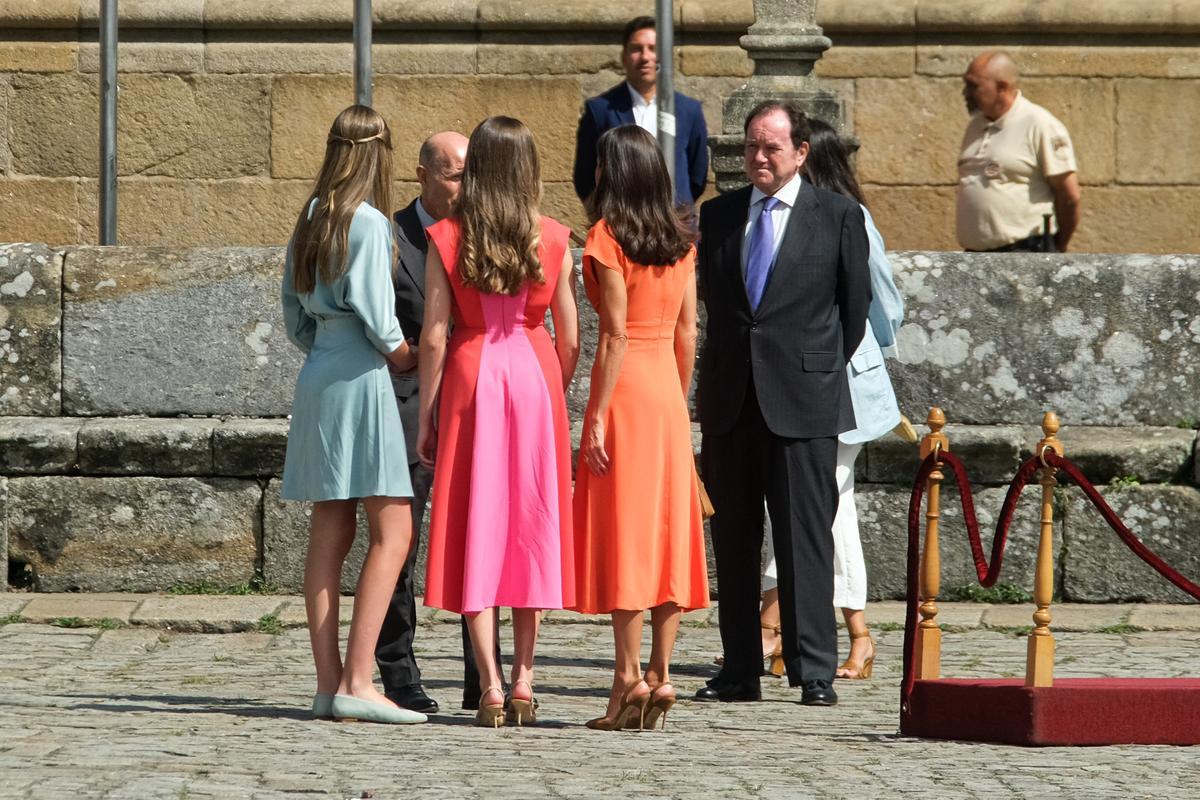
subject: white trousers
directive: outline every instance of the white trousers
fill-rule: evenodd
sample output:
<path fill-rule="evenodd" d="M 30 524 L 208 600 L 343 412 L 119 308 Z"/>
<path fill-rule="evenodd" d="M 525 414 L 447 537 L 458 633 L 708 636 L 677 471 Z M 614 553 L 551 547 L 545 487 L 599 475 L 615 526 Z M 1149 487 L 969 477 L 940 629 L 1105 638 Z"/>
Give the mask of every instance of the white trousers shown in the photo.
<path fill-rule="evenodd" d="M 836 481 L 838 487 L 839 501 L 832 529 L 834 548 L 833 568 L 834 572 L 834 607 L 863 610 L 866 604 L 867 578 L 864 558 L 860 538 L 857 513 L 854 496 L 854 465 L 862 444 L 845 444 L 839 441 L 837 451 Z M 778 583 L 770 517 L 768 512 L 765 516 L 765 532 L 767 563 L 762 582 L 763 591 L 776 588 Z"/>

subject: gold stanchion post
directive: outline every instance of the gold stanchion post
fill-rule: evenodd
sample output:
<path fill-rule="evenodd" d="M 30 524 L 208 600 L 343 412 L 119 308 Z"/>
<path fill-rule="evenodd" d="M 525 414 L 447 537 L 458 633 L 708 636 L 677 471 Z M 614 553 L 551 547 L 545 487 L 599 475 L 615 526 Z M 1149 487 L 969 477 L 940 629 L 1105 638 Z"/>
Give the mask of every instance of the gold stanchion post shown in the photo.
<path fill-rule="evenodd" d="M 940 659 L 941 631 L 936 618 L 938 611 L 936 599 L 940 589 L 940 556 L 938 540 L 938 528 L 940 513 L 940 486 L 944 476 L 939 458 L 927 481 L 926 534 L 922 551 L 920 574 L 921 619 L 916 642 L 917 679 L 936 679 L 940 677 Z M 920 453 L 922 462 L 932 453 L 949 451 L 948 437 L 941 431 L 945 424 L 945 415 L 940 407 L 931 407 L 927 420 L 930 431 L 922 439 Z"/>
<path fill-rule="evenodd" d="M 1054 489 L 1057 485 L 1056 470 L 1045 463 L 1044 456 L 1049 449 L 1061 456 L 1065 453 L 1063 445 L 1056 435 L 1060 428 L 1059 420 L 1055 412 L 1045 412 L 1042 424 L 1043 438 L 1038 442 L 1037 453 L 1043 457 L 1043 466 L 1040 472 L 1040 483 L 1042 487 L 1042 503 L 1040 533 L 1035 573 L 1034 600 L 1037 607 L 1033 615 L 1035 626 L 1028 639 L 1027 662 L 1025 685 L 1031 687 L 1052 687 L 1055 643 L 1049 626 L 1051 621 L 1049 607 L 1052 601 L 1054 584 L 1053 533 Z"/>

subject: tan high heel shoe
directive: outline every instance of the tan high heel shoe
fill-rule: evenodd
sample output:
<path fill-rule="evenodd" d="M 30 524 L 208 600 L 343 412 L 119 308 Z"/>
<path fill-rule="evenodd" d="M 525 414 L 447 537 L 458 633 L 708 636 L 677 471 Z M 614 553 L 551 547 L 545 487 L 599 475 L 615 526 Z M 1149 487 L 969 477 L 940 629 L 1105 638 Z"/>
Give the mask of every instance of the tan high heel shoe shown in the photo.
<path fill-rule="evenodd" d="M 643 724 L 646 730 L 653 730 L 658 720 L 662 720 L 661 729 L 665 731 L 667 713 L 676 704 L 676 693 L 670 683 L 663 683 L 654 689 L 649 698 L 649 704 L 644 716 Z"/>
<path fill-rule="evenodd" d="M 871 655 L 860 664 L 848 657 L 844 663 L 838 668 L 837 677 L 854 680 L 865 680 L 871 678 L 876 654 L 876 645 L 868 629 L 858 632 L 850 632 L 851 640 L 866 638 L 870 639 L 871 645 Z M 852 672 L 856 674 L 847 674 Z"/>
<path fill-rule="evenodd" d="M 776 640 L 775 646 L 769 657 L 770 659 L 769 666 L 766 673 L 776 677 L 782 677 L 785 673 L 786 669 L 782 653 L 782 647 L 781 630 L 779 625 L 770 626 L 764 624 L 760 626 L 774 631 Z"/>
<path fill-rule="evenodd" d="M 495 694 L 504 697 L 500 686 L 492 686 L 483 692 L 478 710 L 475 716 L 475 725 L 481 727 L 500 728 L 505 722 L 505 711 L 503 701 L 496 703 L 487 703 L 483 702 L 491 693 L 495 692 Z"/>
<path fill-rule="evenodd" d="M 607 716 L 596 718 L 588 721 L 584 724 L 590 729 L 608 731 L 618 730 L 624 728 L 642 730 L 644 725 L 646 710 L 651 698 L 652 692 L 635 697 L 631 697 L 632 692 L 645 682 L 640 680 L 622 699 L 614 718 L 610 720 Z"/>
<path fill-rule="evenodd" d="M 760 622 L 760 627 L 765 630 L 771 630 L 775 635 L 776 642 L 773 650 L 762 655 L 763 660 L 769 664 L 764 667 L 763 675 L 771 675 L 775 677 L 782 677 L 786 670 L 782 655 L 781 629 L 779 625 L 770 625 Z M 722 655 L 714 658 L 714 663 L 723 666 L 726 658 Z"/>
<path fill-rule="evenodd" d="M 524 722 L 533 723 L 537 721 L 531 683 L 525 680 L 519 680 L 513 683 L 513 691 L 518 685 L 523 684 L 529 688 L 530 696 L 528 700 L 516 697 L 514 693 L 510 691 L 510 695 L 507 705 L 506 721 L 514 723 L 518 727 L 522 726 Z"/>

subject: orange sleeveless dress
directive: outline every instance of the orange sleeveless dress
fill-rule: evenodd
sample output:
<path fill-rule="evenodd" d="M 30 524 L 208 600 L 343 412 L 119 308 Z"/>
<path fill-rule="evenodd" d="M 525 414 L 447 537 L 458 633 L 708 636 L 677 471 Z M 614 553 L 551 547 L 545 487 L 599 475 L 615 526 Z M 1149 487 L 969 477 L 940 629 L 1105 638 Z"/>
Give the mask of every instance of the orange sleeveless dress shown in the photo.
<path fill-rule="evenodd" d="M 694 473 L 689 414 L 674 355 L 674 333 L 687 284 L 695 280 L 695 249 L 669 268 L 639 265 L 627 259 L 605 222 L 601 221 L 590 230 L 583 257 L 583 275 L 589 301 L 600 310 L 599 270 L 611 269 L 623 275 L 627 291 L 627 323 L 628 344 L 608 413 L 605 445 L 612 464 L 605 476 L 594 475 L 581 457 L 577 463 L 574 502 L 577 610 L 588 613 L 646 609 L 671 601 L 686 610 L 707 607 L 709 596 L 702 513 Z"/>

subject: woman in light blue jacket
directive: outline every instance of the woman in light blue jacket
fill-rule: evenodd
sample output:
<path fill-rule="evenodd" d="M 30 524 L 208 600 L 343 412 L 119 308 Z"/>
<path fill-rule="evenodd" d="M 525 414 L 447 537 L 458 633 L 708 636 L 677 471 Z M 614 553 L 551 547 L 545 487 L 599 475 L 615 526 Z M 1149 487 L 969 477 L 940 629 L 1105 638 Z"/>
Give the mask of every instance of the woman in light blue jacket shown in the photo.
<path fill-rule="evenodd" d="M 836 476 L 840 500 L 833 525 L 834 551 L 834 605 L 841 608 L 851 640 L 850 654 L 835 674 L 840 678 L 863 679 L 871 677 L 876 647 L 867 627 L 865 612 L 867 579 L 854 498 L 854 463 L 864 443 L 877 439 L 902 425 L 902 418 L 884 362 L 885 357 L 897 358 L 897 333 L 904 316 L 903 300 L 896 287 L 882 238 L 864 204 L 865 225 L 870 245 L 869 263 L 872 297 L 865 334 L 847 366 L 852 402 L 858 427 L 839 436 Z M 842 194 L 863 204 L 863 196 L 836 130 L 820 120 L 811 119 L 810 150 L 803 167 L 805 179 L 817 187 Z M 778 608 L 776 575 L 768 517 L 766 539 L 769 556 L 763 582 L 764 595 L 761 617 L 763 632 L 764 657 L 772 656 L 770 672 L 782 675 L 782 658 L 778 643 Z"/>

